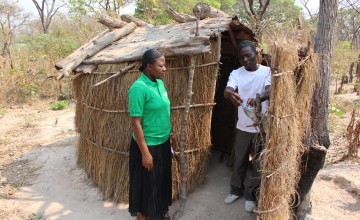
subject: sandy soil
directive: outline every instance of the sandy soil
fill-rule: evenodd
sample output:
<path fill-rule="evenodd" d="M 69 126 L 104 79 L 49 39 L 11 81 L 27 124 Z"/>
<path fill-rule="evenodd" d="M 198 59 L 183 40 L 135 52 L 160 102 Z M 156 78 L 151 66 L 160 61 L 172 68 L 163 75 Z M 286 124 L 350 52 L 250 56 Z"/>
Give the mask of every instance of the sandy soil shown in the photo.
<path fill-rule="evenodd" d="M 56 111 L 46 110 L 48 103 L 37 103 L 36 105 L 11 108 L 0 120 L 0 219 L 132 219 L 127 210 L 128 204 L 117 204 L 107 201 L 103 201 L 101 194 L 82 169 L 76 167 L 76 146 L 78 138 L 74 129 L 74 106 L 62 111 Z M 340 117 L 330 113 L 330 126 L 332 145 L 327 155 L 326 165 L 320 172 L 314 184 L 312 192 L 312 201 L 313 211 L 309 219 L 329 220 L 341 219 L 356 220 L 360 219 L 360 165 L 359 160 L 342 159 L 347 152 L 344 132 L 349 119 L 350 113 L 347 109 L 346 114 Z M 185 213 L 182 219 L 215 220 L 256 219 L 255 214 L 248 214 L 243 210 L 244 200 L 240 199 L 231 205 L 224 205 L 223 200 L 229 190 L 230 170 L 225 164 L 226 160 L 219 162 L 217 153 L 214 152 L 210 161 L 206 184 L 188 197 Z M 345 99 L 349 104 L 359 101 L 359 97 L 354 94 L 348 94 L 337 98 L 342 101 Z M 169 213 L 174 213 L 179 204 L 175 201 Z"/>

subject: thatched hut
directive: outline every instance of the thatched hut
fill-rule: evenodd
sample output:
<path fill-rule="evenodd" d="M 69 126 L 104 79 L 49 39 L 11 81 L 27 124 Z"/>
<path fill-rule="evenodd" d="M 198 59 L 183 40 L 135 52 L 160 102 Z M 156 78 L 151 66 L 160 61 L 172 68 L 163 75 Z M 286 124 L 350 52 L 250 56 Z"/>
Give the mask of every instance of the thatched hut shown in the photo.
<path fill-rule="evenodd" d="M 195 57 L 195 70 L 193 84 L 193 91 L 187 123 L 187 132 L 185 146 L 185 153 L 188 167 L 187 176 L 187 189 L 189 193 L 205 182 L 209 151 L 212 146 L 224 151 L 229 151 L 236 120 L 236 109 L 227 102 L 223 102 L 223 93 L 230 71 L 239 66 L 236 51 L 237 44 L 242 40 L 251 40 L 256 42 L 253 32 L 241 23 L 238 19 L 225 16 L 184 23 L 156 26 L 128 23 L 119 28 L 103 32 L 63 60 L 56 64 L 56 69 L 70 73 L 73 79 L 73 91 L 77 101 L 75 122 L 77 131 L 79 135 L 78 152 L 78 164 L 85 169 L 89 176 L 102 191 L 105 199 L 113 199 L 117 201 L 126 201 L 128 190 L 128 155 L 131 130 L 128 109 L 127 92 L 130 86 L 139 76 L 140 59 L 144 51 L 149 48 L 158 48 L 166 57 L 167 74 L 164 79 L 171 103 L 171 117 L 174 135 L 173 184 L 174 199 L 178 195 L 180 186 L 180 178 L 178 162 L 180 121 L 183 110 L 186 93 L 186 86 L 189 79 L 190 57 Z M 121 31 L 120 37 L 111 36 L 116 31 Z M 98 44 L 104 44 L 103 48 L 96 51 L 95 47 L 101 48 Z M 194 36 L 198 29 L 198 36 Z"/>

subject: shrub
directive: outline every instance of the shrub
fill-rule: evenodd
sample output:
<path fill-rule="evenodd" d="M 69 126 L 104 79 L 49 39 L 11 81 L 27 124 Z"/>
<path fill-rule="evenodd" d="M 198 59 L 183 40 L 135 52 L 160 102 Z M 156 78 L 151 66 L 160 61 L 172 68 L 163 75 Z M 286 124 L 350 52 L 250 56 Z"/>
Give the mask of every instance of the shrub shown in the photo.
<path fill-rule="evenodd" d="M 53 110 L 62 110 L 66 108 L 70 105 L 70 101 L 66 100 L 62 100 L 60 101 L 56 101 L 51 103 L 50 105 L 50 109 Z"/>
<path fill-rule="evenodd" d="M 8 111 L 9 110 L 2 108 L 4 109 L 0 109 L 0 118 L 4 117 L 6 113 L 7 115 Z"/>
<path fill-rule="evenodd" d="M 339 108 L 340 107 L 336 104 L 330 104 L 329 107 L 329 112 L 341 117 L 342 116 L 346 113 L 345 112 Z"/>

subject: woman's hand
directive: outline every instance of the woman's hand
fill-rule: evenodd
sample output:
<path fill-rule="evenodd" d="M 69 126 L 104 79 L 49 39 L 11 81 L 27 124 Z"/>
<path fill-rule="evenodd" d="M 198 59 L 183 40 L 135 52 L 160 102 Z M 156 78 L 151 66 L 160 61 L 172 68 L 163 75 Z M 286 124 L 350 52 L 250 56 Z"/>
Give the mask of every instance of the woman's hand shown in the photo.
<path fill-rule="evenodd" d="M 149 152 L 148 154 L 142 155 L 142 165 L 149 171 L 151 171 L 153 168 L 153 159 L 151 154 Z"/>

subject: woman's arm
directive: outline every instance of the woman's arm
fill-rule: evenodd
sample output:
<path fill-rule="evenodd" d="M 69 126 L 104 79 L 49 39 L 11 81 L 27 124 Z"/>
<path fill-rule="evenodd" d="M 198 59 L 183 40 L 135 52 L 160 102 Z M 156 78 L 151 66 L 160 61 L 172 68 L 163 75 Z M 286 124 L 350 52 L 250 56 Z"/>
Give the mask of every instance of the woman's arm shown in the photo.
<path fill-rule="evenodd" d="M 152 170 L 153 166 L 153 160 L 152 156 L 149 151 L 147 145 L 145 141 L 144 136 L 143 130 L 141 124 L 142 117 L 131 117 L 131 126 L 134 133 L 135 138 L 138 145 L 140 149 L 142 156 L 142 164 L 148 171 Z"/>

